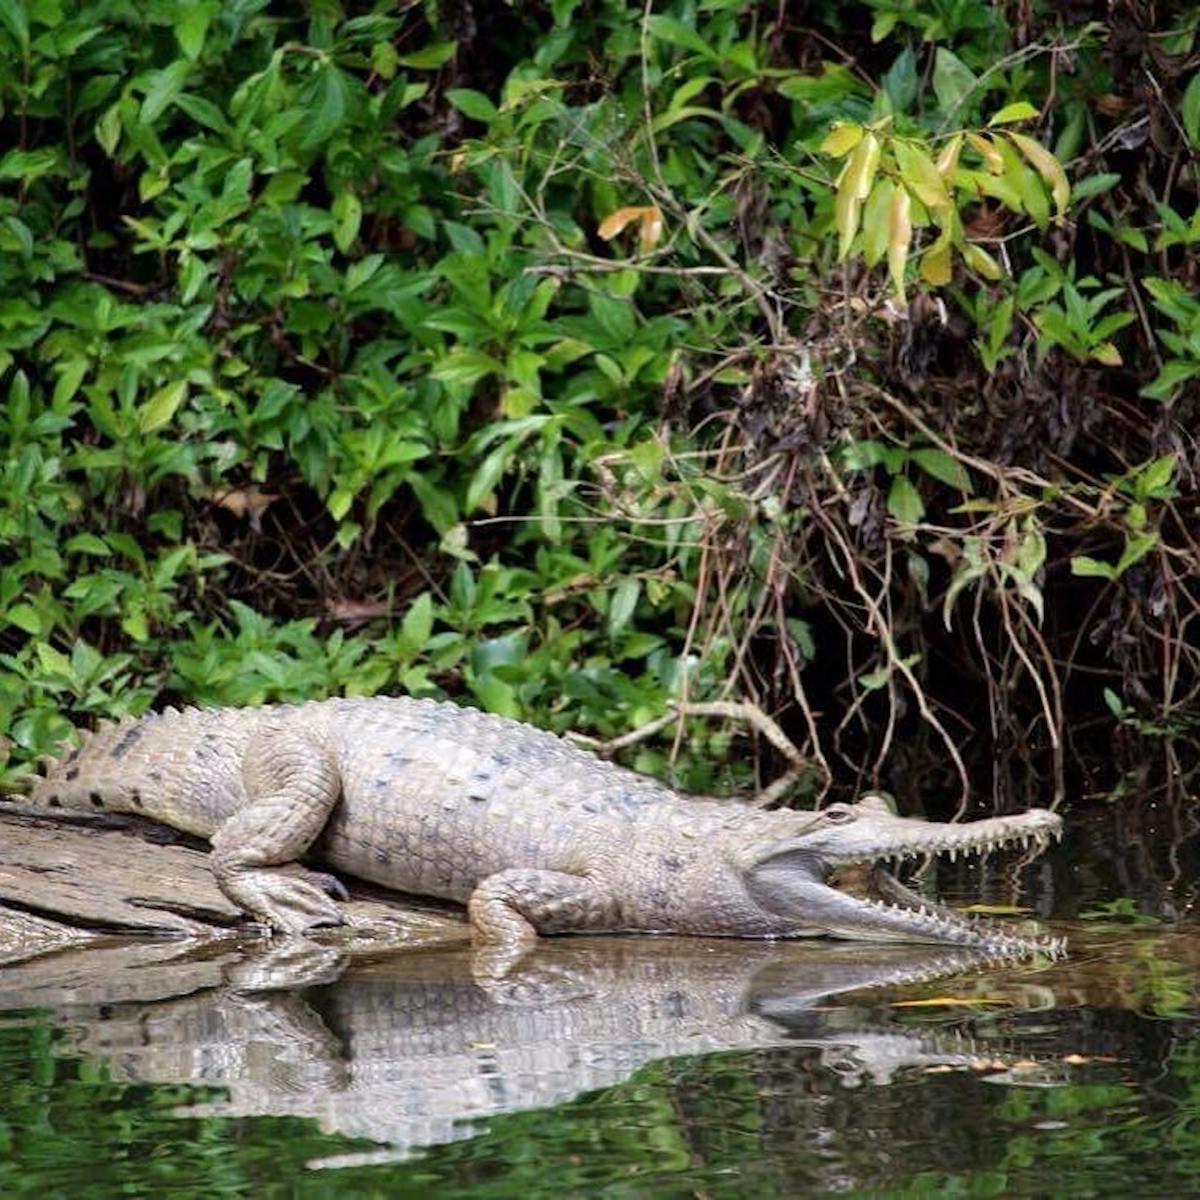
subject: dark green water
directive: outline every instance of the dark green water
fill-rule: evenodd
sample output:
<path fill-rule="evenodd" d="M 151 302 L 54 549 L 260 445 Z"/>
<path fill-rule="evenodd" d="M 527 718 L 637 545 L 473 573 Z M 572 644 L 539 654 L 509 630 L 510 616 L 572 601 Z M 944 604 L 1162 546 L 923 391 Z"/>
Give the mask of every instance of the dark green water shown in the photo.
<path fill-rule="evenodd" d="M 880 951 L 860 946 L 777 946 L 678 939 L 558 939 L 503 981 L 476 979 L 468 952 L 456 948 L 356 963 L 339 978 L 304 979 L 254 969 L 254 952 L 231 946 L 196 957 L 164 943 L 51 956 L 0 973 L 0 1196 L 783 1196 L 821 1194 L 908 1196 L 1180 1196 L 1200 1193 L 1200 932 L 1187 921 L 1196 875 L 1191 839 L 1123 836 L 1111 826 L 1079 828 L 1057 856 L 1024 871 L 1021 901 L 1059 915 L 1054 928 L 1071 936 L 1072 952 L 1064 962 L 981 967 L 929 950 Z M 943 879 L 946 890 L 980 895 L 979 879 Z M 1002 901 L 1011 879 L 982 888 L 990 900 Z"/>

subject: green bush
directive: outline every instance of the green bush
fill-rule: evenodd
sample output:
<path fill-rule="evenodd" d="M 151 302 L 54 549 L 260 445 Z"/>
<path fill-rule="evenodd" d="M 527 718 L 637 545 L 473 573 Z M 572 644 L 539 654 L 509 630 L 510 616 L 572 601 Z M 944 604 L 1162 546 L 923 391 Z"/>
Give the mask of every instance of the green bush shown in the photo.
<path fill-rule="evenodd" d="M 273 4 L 266 0 L 0 0 L 0 380 L 5 471 L 0 484 L 0 723 L 12 741 L 9 780 L 81 718 L 142 710 L 156 700 L 241 704 L 340 693 L 446 694 L 549 726 L 611 736 L 661 714 L 670 700 L 746 696 L 787 716 L 816 758 L 831 746 L 878 773 L 907 704 L 950 744 L 957 687 L 932 666 L 940 656 L 977 675 L 995 729 L 1041 720 L 1042 737 L 1059 746 L 1076 663 L 1089 667 L 1080 702 L 1104 707 L 1096 670 L 1146 719 L 1177 717 L 1200 660 L 1185 634 L 1199 561 L 1187 524 L 1199 462 L 1185 433 L 1200 369 L 1189 266 L 1197 178 L 1164 164 L 1200 143 L 1200 87 L 1182 74 L 1195 27 L 1156 30 L 1157 93 L 1125 94 L 1138 69 L 1116 27 L 1060 28 L 1051 10 L 1017 33 L 991 4 L 871 3 L 873 26 L 818 5 L 815 39 L 772 4 L 677 0 L 648 9 L 612 0 L 524 5 Z M 675 770 L 688 787 L 747 784 L 745 755 L 730 765 L 724 734 L 689 726 Z M 1142 151 L 1142 189 L 1122 184 L 1138 105 L 1152 107 L 1157 141 Z M 842 712 L 877 732 L 843 743 Z M 667 770 L 666 748 L 643 750 L 638 766 Z"/>

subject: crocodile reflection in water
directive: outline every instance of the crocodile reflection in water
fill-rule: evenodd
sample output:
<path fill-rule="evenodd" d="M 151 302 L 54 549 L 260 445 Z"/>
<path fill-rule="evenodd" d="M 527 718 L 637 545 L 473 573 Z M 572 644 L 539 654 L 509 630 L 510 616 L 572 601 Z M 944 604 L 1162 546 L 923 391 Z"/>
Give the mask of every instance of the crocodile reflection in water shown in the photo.
<path fill-rule="evenodd" d="M 820 1001 L 850 990 L 910 984 L 977 967 L 988 960 L 962 948 L 885 948 L 698 942 L 655 943 L 637 939 L 582 939 L 544 945 L 502 979 L 478 974 L 463 949 L 427 950 L 355 967 L 336 980 L 310 984 L 314 974 L 337 975 L 336 954 L 313 962 L 313 943 L 305 943 L 298 968 L 284 944 L 268 954 L 225 965 L 222 985 L 159 1003 L 73 1004 L 74 988 L 55 1002 L 45 987 L 23 1002 L 52 1005 L 71 1022 L 78 1050 L 104 1059 L 115 1079 L 219 1085 L 228 1097 L 189 1106 L 182 1116 L 296 1115 L 316 1118 L 324 1132 L 372 1140 L 387 1149 L 324 1161 L 323 1165 L 401 1160 L 420 1147 L 473 1136 L 472 1121 L 508 1112 L 551 1106 L 621 1081 L 652 1060 L 724 1050 L 793 1045 L 815 1049 L 815 1065 L 853 1083 L 886 1083 L 902 1067 L 969 1063 L 979 1054 L 965 1039 L 909 1029 L 875 1010 L 838 1007 L 813 1010 Z M 0 986 L 0 1007 L 16 1007 L 22 996 Z M 305 983 L 290 991 L 286 979 L 299 973 Z"/>

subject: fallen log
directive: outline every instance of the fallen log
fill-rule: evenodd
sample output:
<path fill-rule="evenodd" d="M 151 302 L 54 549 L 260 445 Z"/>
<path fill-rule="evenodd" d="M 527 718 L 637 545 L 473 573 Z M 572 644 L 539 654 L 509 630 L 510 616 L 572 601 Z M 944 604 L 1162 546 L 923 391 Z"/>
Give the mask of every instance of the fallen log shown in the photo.
<path fill-rule="evenodd" d="M 0 967 L 49 953 L 133 937 L 207 942 L 260 936 L 215 885 L 202 842 L 140 818 L 108 815 L 71 814 L 65 817 L 11 803 L 0 806 Z M 468 931 L 461 912 L 450 907 L 354 884 L 345 907 L 348 926 L 319 932 L 322 944 L 350 954 L 467 939 Z"/>

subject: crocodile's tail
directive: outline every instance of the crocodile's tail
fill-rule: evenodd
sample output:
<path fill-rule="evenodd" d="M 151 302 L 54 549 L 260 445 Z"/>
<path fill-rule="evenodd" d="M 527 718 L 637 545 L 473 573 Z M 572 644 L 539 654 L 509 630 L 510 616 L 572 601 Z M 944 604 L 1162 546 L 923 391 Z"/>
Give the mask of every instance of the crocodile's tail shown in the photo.
<path fill-rule="evenodd" d="M 182 715 L 169 708 L 164 714 L 148 714 L 139 718 L 124 718 L 118 721 L 101 720 L 95 731 L 78 730 L 79 745 L 66 741 L 59 742 L 59 755 L 40 755 L 38 762 L 45 773 L 29 778 L 29 799 L 36 806 L 74 810 L 102 809 L 106 807 L 127 807 L 122 801 L 131 799 L 141 781 L 133 778 L 127 756 L 155 726 Z"/>

